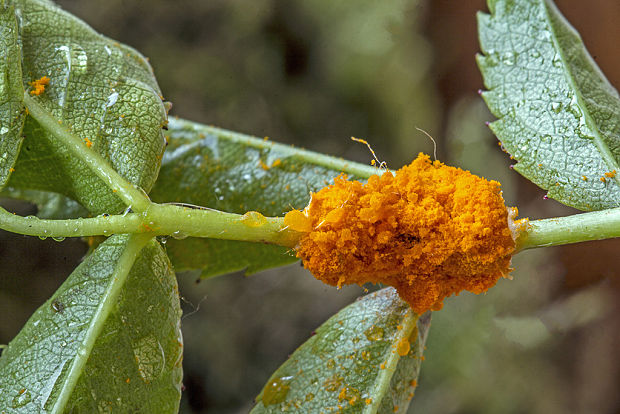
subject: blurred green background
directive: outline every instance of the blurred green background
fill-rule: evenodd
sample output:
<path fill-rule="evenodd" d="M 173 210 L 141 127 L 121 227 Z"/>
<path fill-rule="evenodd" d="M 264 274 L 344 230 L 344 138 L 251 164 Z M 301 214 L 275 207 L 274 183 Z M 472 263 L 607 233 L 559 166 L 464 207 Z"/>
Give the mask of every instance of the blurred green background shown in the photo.
<path fill-rule="evenodd" d="M 206 1 L 124 0 L 93 1 L 63 0 L 58 3 L 106 35 L 135 47 L 149 57 L 166 98 L 175 103 L 171 114 L 367 163 L 372 159 L 366 147 L 349 140 L 351 136 L 366 138 L 391 169 L 409 162 L 420 151 L 433 153 L 433 144 L 416 126 L 434 136 L 439 159 L 502 182 L 507 203 L 519 206 L 521 215 L 537 218 L 572 213 L 570 209 L 542 197 L 544 192 L 511 171 L 509 161 L 483 123 L 492 118 L 476 92 L 483 85 L 473 58 L 478 49 L 474 12 L 487 8 L 482 0 L 346 0 L 210 0 Z M 503 280 L 485 295 L 464 294 L 447 300 L 443 311 L 435 312 L 420 380 L 410 413 L 620 413 L 620 288 L 617 257 L 620 243 L 615 240 L 526 252 L 514 259 L 513 281 Z M 316 281 L 297 264 L 247 277 L 237 273 L 197 283 L 195 274 L 179 276 L 184 311 L 185 373 L 182 413 L 246 413 L 268 377 L 325 319 L 363 293 L 357 286 L 335 290 Z M 58 287 L 86 253 L 86 247 L 80 240 L 52 241 L 1 233 L 0 238 L 0 343 L 8 343 L 32 313 Z M 620 33 L 620 2 L 563 0 L 556 3 L 583 36 L 593 56 L 613 83 L 620 86 L 620 55 L 616 51 Z M 33 207 L 8 203 L 8 207 L 33 214 Z"/>

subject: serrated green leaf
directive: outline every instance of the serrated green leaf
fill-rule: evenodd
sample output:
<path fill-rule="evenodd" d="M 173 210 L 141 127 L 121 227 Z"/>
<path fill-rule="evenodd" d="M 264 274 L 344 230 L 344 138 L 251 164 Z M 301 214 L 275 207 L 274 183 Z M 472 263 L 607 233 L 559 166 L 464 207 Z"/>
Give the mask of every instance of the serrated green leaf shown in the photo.
<path fill-rule="evenodd" d="M 366 296 L 343 309 L 317 329 L 316 333 L 291 355 L 287 361 L 273 374 L 258 397 L 252 414 L 284 412 L 323 413 L 331 412 L 354 413 L 405 413 L 414 392 L 421 363 L 425 340 L 430 324 L 430 312 L 418 319 L 409 306 L 401 300 L 393 288 L 387 288 Z"/>
<path fill-rule="evenodd" d="M 92 143 L 92 148 L 104 157 L 120 174 L 131 182 L 149 191 L 156 178 L 164 146 L 162 127 L 166 121 L 166 113 L 159 89 L 149 65 L 138 52 L 96 33 L 83 22 L 47 1 L 37 0 L 11 1 L 17 13 L 22 56 L 23 86 L 30 91 L 28 83 L 47 75 L 51 80 L 41 95 L 35 97 L 40 104 L 77 136 Z M 27 117 L 23 132 L 24 142 L 9 183 L 12 187 L 50 191 L 65 195 L 79 202 L 93 213 L 116 213 L 125 208 L 119 198 L 83 164 L 70 155 L 62 146 L 31 117 Z"/>
<path fill-rule="evenodd" d="M 514 169 L 547 191 L 548 195 L 565 204 L 583 210 L 596 210 L 617 207 L 620 199 L 620 174 L 613 178 L 604 175 L 615 170 L 620 172 L 620 98 L 613 86 L 609 83 L 586 50 L 580 37 L 550 0 L 489 0 L 490 15 L 479 13 L 478 18 L 480 43 L 484 56 L 478 56 L 478 63 L 488 90 L 483 96 L 492 113 L 500 119 L 490 126 L 510 154 L 518 161 Z"/>
<path fill-rule="evenodd" d="M 5 6 L 3 0 L 0 4 L 0 189 L 6 184 L 15 164 L 22 140 L 21 132 L 24 124 L 25 114 L 23 103 L 23 94 L 20 46 L 18 42 L 18 31 L 14 8 Z"/>
<path fill-rule="evenodd" d="M 293 208 L 303 208 L 309 201 L 310 192 L 315 191 L 333 182 L 333 178 L 343 172 L 354 178 L 362 179 L 378 172 L 376 168 L 342 160 L 241 134 L 178 119 L 171 119 L 167 135 L 170 144 L 164 156 L 159 178 L 150 195 L 153 201 L 188 203 L 234 213 L 257 211 L 268 216 L 280 216 Z M 243 269 L 250 273 L 297 260 L 282 247 L 251 243 L 202 239 L 175 240 L 171 238 L 166 245 L 176 271 L 201 269 L 203 278 Z"/>
<path fill-rule="evenodd" d="M 104 412 L 176 412 L 180 400 L 182 343 L 180 329 L 180 310 L 176 281 L 169 262 L 160 246 L 151 240 L 143 250 L 139 250 L 144 244 L 135 236 L 115 235 L 100 245 L 71 275 L 52 297 L 36 311 L 19 334 L 4 351 L 0 359 L 0 407 L 4 412 L 19 413 Z"/>

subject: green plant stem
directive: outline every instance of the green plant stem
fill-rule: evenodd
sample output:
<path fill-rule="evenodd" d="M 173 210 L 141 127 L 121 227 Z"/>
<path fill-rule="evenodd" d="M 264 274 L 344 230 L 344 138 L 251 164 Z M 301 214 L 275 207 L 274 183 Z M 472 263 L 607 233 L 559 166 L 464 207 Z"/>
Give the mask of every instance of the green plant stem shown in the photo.
<path fill-rule="evenodd" d="M 255 212 L 249 212 L 243 215 L 223 212 L 217 210 L 202 208 L 198 209 L 169 204 L 152 204 L 143 215 L 144 225 L 158 235 L 170 235 L 175 238 L 192 237 L 205 237 L 219 239 L 261 242 L 276 244 L 288 247 L 294 247 L 301 236 L 300 233 L 286 229 L 284 225 L 284 219 L 279 217 L 265 217 Z"/>
<path fill-rule="evenodd" d="M 92 218 L 84 218 L 61 220 L 43 219 L 33 216 L 24 217 L 13 214 L 0 207 L 0 228 L 7 231 L 32 236 L 60 238 L 71 237 L 80 237 L 129 233 L 140 233 L 141 216 L 135 213 L 123 215 L 100 216 Z"/>
<path fill-rule="evenodd" d="M 118 173 L 113 168 L 107 161 L 96 152 L 85 145 L 83 141 L 68 130 L 68 128 L 59 123 L 57 119 L 46 109 L 27 93 L 24 93 L 24 103 L 32 117 L 46 130 L 55 136 L 72 155 L 86 164 L 99 178 L 103 180 L 108 187 L 113 190 L 124 203 L 132 208 L 133 211 L 142 212 L 150 205 L 150 201 L 145 193 L 129 182 Z"/>
<path fill-rule="evenodd" d="M 555 246 L 587 241 L 598 240 L 620 237 L 620 207 L 606 210 L 584 213 L 563 217 L 530 221 L 521 232 L 517 240 L 517 251 L 533 248 Z"/>
<path fill-rule="evenodd" d="M 284 219 L 280 217 L 265 217 L 255 212 L 249 212 L 244 215 L 223 212 L 206 208 L 194 208 L 172 204 L 158 204 L 149 202 L 148 207 L 141 213 L 131 213 L 120 215 L 102 215 L 97 217 L 61 220 L 40 219 L 34 216 L 24 217 L 13 214 L 0 207 L 0 229 L 26 235 L 57 238 L 121 234 L 148 234 L 152 236 L 171 236 L 176 238 L 195 237 L 269 243 L 294 248 L 302 234 L 288 229 L 284 225 Z M 594 240 L 599 240 L 620 237 L 620 208 L 579 214 L 563 217 L 530 221 L 523 225 L 517 239 L 517 251 L 540 247 L 556 246 Z"/>
<path fill-rule="evenodd" d="M 254 212 L 241 215 L 202 208 L 192 208 L 175 205 L 151 203 L 145 212 L 120 215 L 114 215 L 64 220 L 40 219 L 34 216 L 24 217 L 12 214 L 0 207 L 0 229 L 32 236 L 60 238 L 131 233 L 140 233 L 154 235 L 169 235 L 175 238 L 196 237 L 271 243 L 289 247 L 295 246 L 301 234 L 284 228 L 283 219 L 266 217 Z"/>

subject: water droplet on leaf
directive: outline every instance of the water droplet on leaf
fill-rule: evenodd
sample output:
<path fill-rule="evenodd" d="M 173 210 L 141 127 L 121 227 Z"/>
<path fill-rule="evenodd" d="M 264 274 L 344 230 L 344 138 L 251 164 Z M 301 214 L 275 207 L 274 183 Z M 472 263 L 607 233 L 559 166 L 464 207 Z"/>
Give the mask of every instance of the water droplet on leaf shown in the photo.
<path fill-rule="evenodd" d="M 164 369 L 165 356 L 164 351 L 159 341 L 153 336 L 153 335 L 149 335 L 134 343 L 133 350 L 134 356 L 137 363 L 137 369 L 143 381 L 148 384 L 149 383 L 160 376 Z"/>
<path fill-rule="evenodd" d="M 65 305 L 61 302 L 58 300 L 56 299 L 52 301 L 51 306 L 52 310 L 57 313 L 62 313 L 65 309 Z"/>
<path fill-rule="evenodd" d="M 383 338 L 384 332 L 383 328 L 379 327 L 375 325 L 372 325 L 371 327 L 367 329 L 364 333 L 369 341 L 375 341 L 380 340 Z"/>
<path fill-rule="evenodd" d="M 179 240 L 187 238 L 188 236 L 187 234 L 179 230 L 176 231 L 171 234 L 171 237 L 174 237 L 172 238 Z"/>
<path fill-rule="evenodd" d="M 283 376 L 270 381 L 263 390 L 262 397 L 262 401 L 264 406 L 266 406 L 280 403 L 285 400 L 287 396 L 290 389 L 290 383 L 293 378 L 292 376 Z"/>

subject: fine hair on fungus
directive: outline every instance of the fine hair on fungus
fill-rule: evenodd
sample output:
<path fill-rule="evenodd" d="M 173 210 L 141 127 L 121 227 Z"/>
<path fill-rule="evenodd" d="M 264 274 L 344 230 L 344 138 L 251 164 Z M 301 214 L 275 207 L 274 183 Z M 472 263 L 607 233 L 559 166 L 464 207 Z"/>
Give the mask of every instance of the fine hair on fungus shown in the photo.
<path fill-rule="evenodd" d="M 506 209 L 498 181 L 489 181 L 458 168 L 447 166 L 438 161 L 431 161 L 428 155 L 421 154 L 412 163 L 393 173 L 388 171 L 370 177 L 366 184 L 349 180 L 343 175 L 336 178 L 334 184 L 313 193 L 309 205 L 302 211 L 293 209 L 285 217 L 284 224 L 290 229 L 303 233 L 295 250 L 305 267 L 318 279 L 331 285 L 379 283 L 395 287 L 402 299 L 409 303 L 416 313 L 441 309 L 445 297 L 467 290 L 476 293 L 484 292 L 509 273 L 511 256 L 516 249 L 509 223 L 516 214 L 516 209 Z"/>

